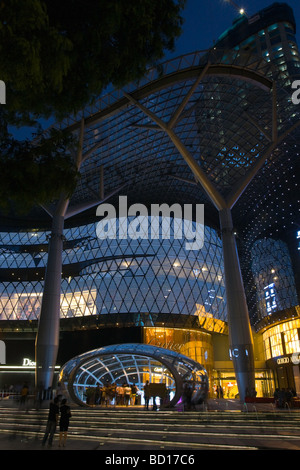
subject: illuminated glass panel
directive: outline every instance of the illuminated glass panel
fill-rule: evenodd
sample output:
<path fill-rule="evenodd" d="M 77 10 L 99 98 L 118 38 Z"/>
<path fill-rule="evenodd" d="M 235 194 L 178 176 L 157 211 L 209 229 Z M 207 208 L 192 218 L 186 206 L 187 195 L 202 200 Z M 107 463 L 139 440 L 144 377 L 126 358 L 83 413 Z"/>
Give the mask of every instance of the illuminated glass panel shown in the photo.
<path fill-rule="evenodd" d="M 256 287 L 257 304 L 257 308 L 260 318 L 262 318 L 275 312 L 298 305 L 298 301 L 292 264 L 287 245 L 282 240 L 266 239 L 262 239 L 256 241 L 253 245 L 251 251 L 251 256 L 252 260 L 251 267 Z"/>
<path fill-rule="evenodd" d="M 192 315 L 200 316 L 210 330 L 209 319 L 218 319 L 224 322 L 227 316 L 224 277 L 222 245 L 216 231 L 208 227 L 204 228 L 204 244 L 200 250 L 186 250 L 186 239 L 176 239 L 172 236 L 168 239 L 98 239 L 96 223 L 64 230 L 65 242 L 63 253 L 63 269 L 61 292 L 61 318 L 120 313 L 136 313 L 136 323 L 143 325 L 138 315 L 142 312 L 152 315 L 158 313 Z M 37 269 L 45 269 L 47 265 L 47 246 L 48 232 L 0 233 L 0 268 L 10 268 L 10 281 L 0 283 L 0 320 L 36 320 L 40 315 L 44 282 Z M 28 270 L 39 280 L 22 281 L 20 268 Z M 65 276 L 63 271 L 72 265 L 76 274 Z"/>
<path fill-rule="evenodd" d="M 270 359 L 274 357 L 282 356 L 284 354 L 291 354 L 300 352 L 300 340 L 299 336 L 300 326 L 300 318 L 294 320 L 288 321 L 269 328 L 263 334 L 263 339 L 266 359 Z"/>

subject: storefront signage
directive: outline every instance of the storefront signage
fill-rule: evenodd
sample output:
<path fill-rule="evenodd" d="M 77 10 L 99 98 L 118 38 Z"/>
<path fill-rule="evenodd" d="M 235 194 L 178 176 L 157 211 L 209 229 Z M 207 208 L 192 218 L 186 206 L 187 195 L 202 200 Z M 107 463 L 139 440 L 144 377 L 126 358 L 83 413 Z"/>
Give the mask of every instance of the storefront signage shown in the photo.
<path fill-rule="evenodd" d="M 295 365 L 300 363 L 300 353 L 293 353 L 291 357 L 286 357 L 278 358 L 277 360 L 277 364 L 279 365 L 284 364 L 288 364 L 290 363 L 295 364 Z"/>
<path fill-rule="evenodd" d="M 23 361 L 22 366 L 27 367 L 35 367 L 36 363 L 30 359 L 28 358 L 23 358 Z"/>
<path fill-rule="evenodd" d="M 291 362 L 296 365 L 297 364 L 299 364 L 300 362 L 300 353 L 293 353 L 292 357 L 291 358 Z"/>

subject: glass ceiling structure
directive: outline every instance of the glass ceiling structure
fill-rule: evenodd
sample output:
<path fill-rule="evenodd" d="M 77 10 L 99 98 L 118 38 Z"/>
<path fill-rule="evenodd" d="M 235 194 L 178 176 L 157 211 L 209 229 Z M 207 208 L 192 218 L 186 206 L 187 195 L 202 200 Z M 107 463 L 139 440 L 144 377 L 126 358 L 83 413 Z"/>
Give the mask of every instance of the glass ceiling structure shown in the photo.
<path fill-rule="evenodd" d="M 123 384 L 136 385 L 142 394 L 143 387 L 147 380 L 151 383 L 166 384 L 170 399 L 169 405 L 173 406 L 181 399 L 184 382 L 193 382 L 197 397 L 207 392 L 208 379 L 206 371 L 200 364 L 177 352 L 154 346 L 142 344 L 122 344 L 108 346 L 91 351 L 76 357 L 63 366 L 60 375 L 60 380 L 66 386 L 71 398 L 80 405 L 85 405 L 87 401 L 88 389 L 114 384 L 122 386 Z"/>
<path fill-rule="evenodd" d="M 217 205 L 207 195 L 207 191 L 199 185 L 196 168 L 205 173 L 209 182 L 230 207 L 237 194 L 241 196 L 251 180 L 251 174 L 256 164 L 263 168 L 258 186 L 263 188 L 274 165 L 284 163 L 287 147 L 298 150 L 299 109 L 291 102 L 291 82 L 288 76 L 284 80 L 272 64 L 252 54 L 241 55 L 239 51 L 210 50 L 209 52 L 194 53 L 168 62 L 150 71 L 142 82 L 129 84 L 124 90 L 115 90 L 100 98 L 92 108 L 83 110 L 82 114 L 68 118 L 58 125 L 79 135 L 82 122 L 84 126 L 83 154 L 85 158 L 81 166 L 82 176 L 71 201 L 67 223 L 76 225 L 85 208 L 84 217 L 95 218 L 96 205 L 104 198 L 114 204 L 119 194 L 127 194 L 130 203 L 136 201 L 146 204 L 166 202 L 206 203 L 206 218 L 218 225 L 218 217 L 213 207 Z M 50 221 L 48 213 L 36 208 L 25 222 L 45 227 Z M 235 223 L 242 226 L 245 221 L 243 211 L 235 211 Z M 183 147 L 192 156 L 196 166 L 192 167 L 182 155 Z M 243 181 L 243 191 L 234 191 Z M 252 202 L 246 197 L 250 211 Z M 253 182 L 255 188 L 258 182 Z"/>
<path fill-rule="evenodd" d="M 129 84 L 124 90 L 115 90 L 100 98 L 92 108 L 86 109 L 80 115 L 69 118 L 60 125 L 78 134 L 84 122 L 84 138 L 83 153 L 86 157 L 81 167 L 82 177 L 71 200 L 66 225 L 74 225 L 83 220 L 95 220 L 96 205 L 104 199 L 117 207 L 119 194 L 127 194 L 129 204 L 137 202 L 149 205 L 153 203 L 205 203 L 205 223 L 219 229 L 218 208 L 225 206 L 231 208 L 234 226 L 239 236 L 241 254 L 244 258 L 243 269 L 247 271 L 247 262 L 254 240 L 266 236 L 279 236 L 285 231 L 291 229 L 299 217 L 299 200 L 296 176 L 299 171 L 299 140 L 300 109 L 292 101 L 291 78 L 287 72 L 281 71 L 271 62 L 250 52 L 216 50 L 212 49 L 177 58 L 151 70 L 142 82 Z M 257 304 L 249 291 L 250 309 Z"/>
<path fill-rule="evenodd" d="M 65 253 L 74 252 L 76 262 L 78 246 L 88 241 L 68 235 L 78 227 L 97 221 L 96 208 L 103 201 L 118 206 L 118 196 L 126 193 L 129 205 L 136 202 L 148 205 L 155 203 L 205 204 L 205 224 L 219 229 L 218 209 L 223 205 L 231 208 L 234 222 L 246 259 L 254 240 L 282 225 L 277 223 L 282 212 L 288 213 L 290 221 L 296 220 L 299 212 L 299 198 L 295 176 L 299 167 L 299 108 L 292 103 L 291 79 L 266 60 L 251 53 L 241 54 L 239 50 L 226 51 L 213 49 L 177 58 L 151 70 L 141 82 L 129 84 L 125 90 L 114 90 L 101 98 L 90 108 L 84 109 L 80 115 L 70 117 L 58 125 L 79 135 L 83 132 L 83 162 L 80 170 L 82 175 L 71 201 L 65 221 L 66 228 Z M 27 280 L 40 282 L 43 278 L 49 232 L 53 207 L 47 208 L 36 208 L 23 220 L 24 228 L 19 235 L 10 229 L 14 224 L 23 225 L 20 218 L 2 216 L 2 255 L 5 259 L 2 281 L 12 281 L 10 269 L 19 269 L 25 267 Z M 68 255 L 64 263 L 75 266 Z M 34 232 L 43 241 L 33 239 Z M 7 257 L 16 259 L 7 264 Z"/>
<path fill-rule="evenodd" d="M 288 75 L 285 81 L 270 63 L 252 54 L 241 56 L 239 51 L 211 51 L 207 53 L 197 53 L 179 58 L 163 64 L 160 69 L 152 69 L 142 82 L 129 85 L 125 90 L 114 91 L 100 98 L 91 109 L 84 110 L 82 114 L 65 120 L 60 126 L 79 134 L 81 123 L 84 122 L 84 138 L 83 153 L 86 157 L 81 167 L 82 177 L 72 198 L 69 213 L 69 224 L 75 224 L 83 207 L 92 209 L 84 214 L 95 218 L 95 206 L 104 198 L 113 203 L 119 194 L 127 194 L 130 203 L 137 201 L 145 204 L 180 201 L 187 203 L 203 203 L 207 204 L 206 217 L 218 225 L 218 218 L 213 208 L 217 203 L 209 198 L 206 190 L 199 186 L 197 171 L 182 155 L 182 147 L 193 157 L 194 163 L 207 177 L 209 182 L 230 207 L 237 193 L 241 197 L 256 165 L 263 168 L 258 187 L 263 188 L 274 165 L 284 163 L 287 148 L 298 151 L 297 131 L 299 124 L 299 109 L 291 102 L 291 83 Z M 235 223 L 242 226 L 245 221 L 244 211 L 235 211 Z M 43 224 L 50 220 L 47 216 L 41 218 Z M 236 187 L 242 187 L 243 191 L 237 192 Z"/>
<path fill-rule="evenodd" d="M 286 156 L 285 148 L 286 140 L 297 147 L 300 122 L 299 113 L 291 98 L 291 82 L 288 74 L 280 73 L 274 65 L 251 52 L 237 50 L 225 51 L 213 49 L 203 54 L 194 54 L 167 63 L 159 69 L 153 69 L 143 81 L 100 99 L 92 109 L 84 111 L 81 116 L 70 119 L 59 125 L 77 134 L 83 148 L 80 157 L 82 177 L 69 205 L 65 218 L 70 218 L 108 198 L 117 207 L 115 195 L 126 194 L 130 204 L 137 202 L 148 206 L 154 203 L 205 203 L 206 213 L 211 214 L 217 226 L 219 217 L 223 246 L 230 347 L 241 398 L 246 389 L 254 387 L 254 353 L 248 311 L 236 248 L 233 223 L 243 226 L 247 219 L 233 211 L 241 197 L 249 187 L 261 169 L 271 165 L 278 165 Z M 54 209 L 48 208 L 50 214 Z"/>

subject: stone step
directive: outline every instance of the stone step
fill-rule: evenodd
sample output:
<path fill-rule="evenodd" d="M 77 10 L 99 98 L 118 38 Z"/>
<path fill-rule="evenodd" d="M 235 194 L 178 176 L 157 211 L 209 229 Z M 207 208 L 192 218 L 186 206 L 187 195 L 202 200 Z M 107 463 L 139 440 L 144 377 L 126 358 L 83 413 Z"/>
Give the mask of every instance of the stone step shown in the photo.
<path fill-rule="evenodd" d="M 286 443 L 299 449 L 300 435 L 300 416 L 289 413 L 279 413 L 272 416 L 263 413 L 258 416 L 254 413 L 206 412 L 208 413 L 190 412 L 178 413 L 177 411 L 159 412 L 143 412 L 130 409 L 122 410 L 113 410 L 87 409 L 74 408 L 72 412 L 69 434 L 70 438 L 83 440 L 87 439 L 98 442 L 99 446 L 122 444 L 130 448 L 141 446 L 155 448 L 187 448 L 199 449 L 203 448 L 228 449 L 247 449 L 272 448 L 286 448 Z M 0 433 L 19 434 L 41 438 L 45 429 L 48 413 L 47 409 L 25 411 L 9 409 L 0 409 Z"/>

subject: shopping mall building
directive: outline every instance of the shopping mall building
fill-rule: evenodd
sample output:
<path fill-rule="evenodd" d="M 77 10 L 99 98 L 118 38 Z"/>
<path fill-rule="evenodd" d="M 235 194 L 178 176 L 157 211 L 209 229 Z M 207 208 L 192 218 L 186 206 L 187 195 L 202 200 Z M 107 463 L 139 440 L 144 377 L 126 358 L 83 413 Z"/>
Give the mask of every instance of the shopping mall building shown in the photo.
<path fill-rule="evenodd" d="M 276 3 L 249 18 L 241 14 L 209 50 L 179 57 L 150 70 L 142 81 L 103 96 L 80 116 L 71 116 L 59 125 L 84 138 L 81 177 L 64 216 L 59 281 L 59 342 L 52 363 L 53 389 L 61 379 L 84 402 L 83 390 L 100 384 L 124 382 L 135 383 L 141 388 L 146 380 L 176 389 L 187 379 L 203 385 L 208 380 L 210 397 L 214 397 L 216 387 L 222 385 L 225 397 L 244 396 L 245 376 L 253 375 L 257 397 L 272 397 L 276 387 L 294 389 L 300 395 L 300 324 L 299 289 L 300 263 L 299 240 L 300 235 L 299 194 L 300 107 L 297 103 L 295 81 L 300 79 L 300 58 L 295 37 L 295 18 L 288 4 Z M 54 209 L 36 207 L 26 216 L 2 214 L 0 240 L 0 371 L 0 389 L 20 385 L 25 381 L 34 387 L 39 328 L 44 330 L 42 354 L 46 356 L 56 340 L 51 337 L 54 307 L 45 308 L 46 326 L 40 326 L 46 276 L 51 268 Z M 157 218 L 152 211 L 163 204 Z M 170 230 L 162 228 L 167 220 Z"/>

